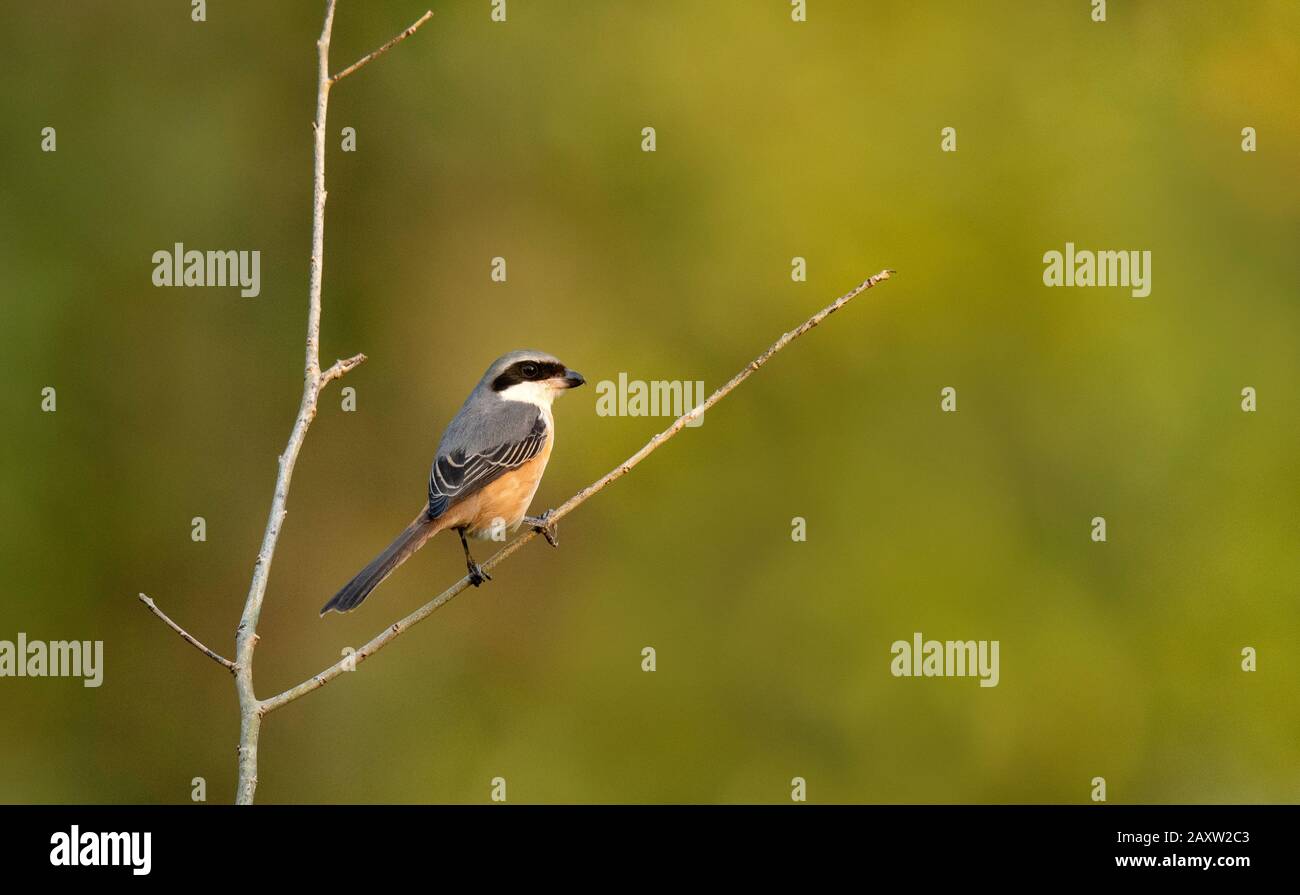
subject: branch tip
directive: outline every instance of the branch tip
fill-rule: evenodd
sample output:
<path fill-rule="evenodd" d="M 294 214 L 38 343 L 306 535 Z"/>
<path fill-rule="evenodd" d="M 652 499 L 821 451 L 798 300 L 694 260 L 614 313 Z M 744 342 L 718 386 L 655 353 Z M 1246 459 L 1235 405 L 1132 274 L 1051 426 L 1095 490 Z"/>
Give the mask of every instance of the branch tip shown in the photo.
<path fill-rule="evenodd" d="M 345 360 L 338 360 L 329 368 L 318 376 L 317 394 L 330 382 L 341 377 L 366 361 L 368 357 L 364 354 L 358 354 Z"/>
<path fill-rule="evenodd" d="M 178 625 L 159 609 L 154 601 L 145 594 L 141 592 L 138 597 L 142 603 L 162 621 L 186 641 L 213 660 L 227 668 L 230 672 L 235 673 L 236 669 L 235 663 L 214 652 L 199 641 Z"/>

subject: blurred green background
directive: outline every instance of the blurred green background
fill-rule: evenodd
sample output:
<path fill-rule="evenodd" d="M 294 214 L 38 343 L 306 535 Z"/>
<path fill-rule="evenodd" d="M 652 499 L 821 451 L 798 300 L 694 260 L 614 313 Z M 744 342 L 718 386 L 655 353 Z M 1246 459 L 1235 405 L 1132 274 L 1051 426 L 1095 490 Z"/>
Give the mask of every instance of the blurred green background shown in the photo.
<path fill-rule="evenodd" d="M 554 352 L 590 379 L 701 379 L 711 391 L 788 328 L 880 267 L 901 272 L 790 348 L 687 432 L 563 522 L 558 551 L 538 542 L 353 674 L 269 717 L 262 735 L 259 802 L 484 802 L 497 775 L 515 802 L 788 802 L 792 776 L 806 777 L 810 802 L 1087 802 L 1093 776 L 1106 777 L 1110 802 L 1300 801 L 1298 685 L 1300 278 L 1300 7 L 1293 2 L 1111 2 L 1108 23 L 1092 23 L 1088 2 L 810 2 L 807 23 L 791 23 L 787 1 L 509 2 L 506 25 L 480 0 L 443 4 L 419 34 L 334 90 L 330 107 L 322 359 L 369 354 L 344 384 L 357 388 L 358 411 L 344 414 L 332 385 L 301 456 L 262 618 L 256 689 L 267 697 L 327 666 L 463 574 L 455 538 L 434 540 L 352 615 L 318 620 L 317 608 L 419 509 L 436 438 L 491 358 L 525 345 Z M 0 678 L 0 801 L 185 802 L 198 775 L 214 802 L 233 796 L 238 713 L 230 677 L 159 624 L 135 599 L 141 590 L 206 643 L 228 655 L 300 390 L 307 293 L 315 49 L 324 3 L 209 2 L 206 23 L 191 22 L 189 2 L 8 3 L 2 30 L 0 241 L 3 401 L 0 639 L 104 639 L 105 682 Z M 557 404 L 558 442 L 534 509 L 555 505 L 632 453 L 669 420 L 599 416 L 589 387 Z M 152 287 L 152 253 L 179 241 L 191 248 L 261 250 L 262 293 Z M 938 639 L 999 639 L 1002 682 L 891 677 L 889 645 L 918 631 Z M 1153 293 L 1043 287 L 1043 252 L 1077 246 L 1153 252 Z M 417 19 L 422 2 L 340 0 L 331 54 L 337 71 Z M 959 412 L 939 412 L 942 387 L 958 389 Z M 42 387 L 58 388 L 58 412 L 40 412 Z M 791 257 L 808 258 L 808 282 L 791 282 Z M 1094 515 L 1107 517 L 1109 542 L 1089 540 Z M 42 127 L 57 127 L 57 153 L 40 152 Z M 944 126 L 957 128 L 958 152 L 939 152 Z M 1244 126 L 1258 129 L 1259 152 L 1240 151 Z M 1258 389 L 1259 412 L 1240 411 L 1244 386 Z M 357 128 L 357 152 L 339 151 L 342 127 Z M 657 128 L 657 153 L 639 150 L 643 126 Z M 1258 649 L 1259 671 L 1240 670 L 1242 647 Z M 496 255 L 508 261 L 508 283 L 488 279 Z M 642 647 L 657 648 L 658 671 L 640 671 Z M 191 542 L 190 518 L 202 515 L 209 540 Z M 791 541 L 792 517 L 807 519 L 808 541 Z"/>

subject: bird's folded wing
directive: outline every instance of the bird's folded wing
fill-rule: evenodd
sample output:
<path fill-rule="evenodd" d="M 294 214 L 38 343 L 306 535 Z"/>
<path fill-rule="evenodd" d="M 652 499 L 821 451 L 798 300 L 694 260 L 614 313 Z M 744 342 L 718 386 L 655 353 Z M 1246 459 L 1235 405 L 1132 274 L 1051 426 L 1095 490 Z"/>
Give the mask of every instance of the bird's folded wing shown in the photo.
<path fill-rule="evenodd" d="M 546 421 L 540 413 L 526 435 L 516 439 L 509 439 L 492 447 L 468 452 L 458 448 L 438 455 L 433 465 L 429 482 L 429 516 L 435 518 L 443 513 L 453 503 L 464 498 L 487 485 L 508 471 L 517 468 L 530 460 L 540 452 L 547 436 Z"/>

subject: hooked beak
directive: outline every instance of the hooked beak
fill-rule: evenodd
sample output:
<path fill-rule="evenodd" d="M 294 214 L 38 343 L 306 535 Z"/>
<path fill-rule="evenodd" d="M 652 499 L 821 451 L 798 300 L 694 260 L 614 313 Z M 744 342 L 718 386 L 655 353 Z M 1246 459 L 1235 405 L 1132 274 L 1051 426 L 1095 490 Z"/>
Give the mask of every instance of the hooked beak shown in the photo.
<path fill-rule="evenodd" d="M 575 388 L 584 384 L 586 380 L 581 374 L 573 370 L 567 369 L 562 380 L 564 388 L 568 389 Z"/>

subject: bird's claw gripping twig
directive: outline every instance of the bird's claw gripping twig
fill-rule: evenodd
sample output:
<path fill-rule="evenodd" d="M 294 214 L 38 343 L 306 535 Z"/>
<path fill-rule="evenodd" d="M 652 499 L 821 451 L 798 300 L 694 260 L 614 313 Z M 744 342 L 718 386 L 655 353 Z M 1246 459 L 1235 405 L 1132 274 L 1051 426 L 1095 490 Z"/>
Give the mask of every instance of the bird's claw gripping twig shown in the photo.
<path fill-rule="evenodd" d="M 491 580 L 491 576 L 478 564 L 472 561 L 467 564 L 469 581 L 473 586 L 478 587 L 487 581 Z"/>
<path fill-rule="evenodd" d="M 551 520 L 554 510 L 548 509 L 539 517 L 524 516 L 524 521 L 531 526 L 534 531 L 541 533 L 552 547 L 558 547 L 558 533 L 557 528 L 558 522 Z"/>

